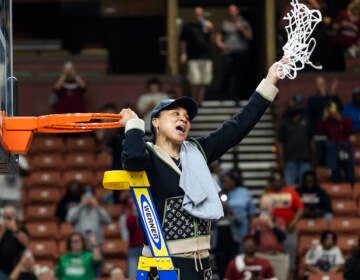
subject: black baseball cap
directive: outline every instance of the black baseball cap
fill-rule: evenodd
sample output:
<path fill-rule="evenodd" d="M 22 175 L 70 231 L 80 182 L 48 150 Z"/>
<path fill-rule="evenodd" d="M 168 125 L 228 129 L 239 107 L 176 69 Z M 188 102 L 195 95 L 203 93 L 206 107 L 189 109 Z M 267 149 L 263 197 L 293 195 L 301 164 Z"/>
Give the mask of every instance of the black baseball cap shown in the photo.
<path fill-rule="evenodd" d="M 192 98 L 184 96 L 176 99 L 167 99 L 163 100 L 152 110 L 151 115 L 151 119 L 159 116 L 160 112 L 164 110 L 169 110 L 173 108 L 179 107 L 184 108 L 187 112 L 189 116 L 190 121 L 195 118 L 196 114 L 197 116 L 198 106 L 197 104 Z"/>

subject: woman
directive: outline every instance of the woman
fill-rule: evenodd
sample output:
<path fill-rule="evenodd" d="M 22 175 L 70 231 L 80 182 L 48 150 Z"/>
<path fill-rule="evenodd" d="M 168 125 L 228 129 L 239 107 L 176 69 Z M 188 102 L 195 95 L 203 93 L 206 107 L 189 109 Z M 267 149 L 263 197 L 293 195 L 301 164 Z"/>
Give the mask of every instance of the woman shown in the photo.
<path fill-rule="evenodd" d="M 120 112 L 121 118 L 120 123 L 125 126 L 125 138 L 123 144 L 122 158 L 124 169 L 132 171 L 146 170 L 150 182 L 155 206 L 160 217 L 162 226 L 175 267 L 178 269 L 181 279 L 211 279 L 211 270 L 209 261 L 210 237 L 211 220 L 218 219 L 223 216 L 223 210 L 218 195 L 219 188 L 212 178 L 207 165 L 220 157 L 229 149 L 240 142 L 258 121 L 275 97 L 278 90 L 274 85 L 278 80 L 277 72 L 278 68 L 275 63 L 270 69 L 266 78 L 260 84 L 247 105 L 237 114 L 233 120 L 226 121 L 220 128 L 204 137 L 193 138 L 186 142 L 191 125 L 190 121 L 197 115 L 197 105 L 191 98 L 181 97 L 175 100 L 168 99 L 161 102 L 153 109 L 151 116 L 151 129 L 154 135 L 154 143 L 147 143 L 143 140 L 144 134 L 144 123 L 131 109 L 124 109 Z M 145 246 L 142 255 L 151 256 L 149 247 Z"/>
<path fill-rule="evenodd" d="M 325 272 L 329 272 L 334 273 L 339 272 L 343 269 L 344 261 L 340 248 L 336 246 L 337 240 L 337 236 L 335 232 L 331 231 L 325 231 L 321 234 L 320 243 L 312 248 L 306 253 L 305 260 L 306 267 L 308 272 L 318 274 L 322 274 Z"/>
<path fill-rule="evenodd" d="M 304 205 L 304 209 L 303 218 L 321 218 L 332 219 L 332 212 L 331 201 L 329 196 L 318 184 L 315 172 L 310 170 L 305 172 L 302 178 L 302 183 L 300 187 L 296 190 L 299 194 Z"/>
<path fill-rule="evenodd" d="M 84 280 L 95 279 L 95 270 L 97 266 L 101 260 L 101 255 L 100 246 L 97 242 L 96 238 L 94 234 L 88 237 L 92 248 L 92 252 L 86 251 L 86 246 L 84 237 L 78 232 L 74 232 L 67 237 L 66 246 L 67 252 L 60 256 L 59 262 L 56 267 L 55 277 L 61 280 Z"/>
<path fill-rule="evenodd" d="M 69 185 L 65 194 L 58 203 L 56 208 L 55 215 L 61 222 L 65 222 L 67 214 L 70 208 L 77 205 L 79 202 L 80 204 L 81 197 L 83 193 L 83 187 L 80 183 L 76 181 L 71 181 Z"/>

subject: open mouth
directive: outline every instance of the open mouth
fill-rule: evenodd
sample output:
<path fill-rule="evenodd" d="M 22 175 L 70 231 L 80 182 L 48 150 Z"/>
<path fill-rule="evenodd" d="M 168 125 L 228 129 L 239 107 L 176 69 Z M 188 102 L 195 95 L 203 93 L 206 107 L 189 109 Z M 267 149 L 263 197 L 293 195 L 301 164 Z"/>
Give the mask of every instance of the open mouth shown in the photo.
<path fill-rule="evenodd" d="M 180 133 L 185 133 L 185 126 L 179 125 L 177 127 L 176 125 L 176 130 L 182 132 Z"/>

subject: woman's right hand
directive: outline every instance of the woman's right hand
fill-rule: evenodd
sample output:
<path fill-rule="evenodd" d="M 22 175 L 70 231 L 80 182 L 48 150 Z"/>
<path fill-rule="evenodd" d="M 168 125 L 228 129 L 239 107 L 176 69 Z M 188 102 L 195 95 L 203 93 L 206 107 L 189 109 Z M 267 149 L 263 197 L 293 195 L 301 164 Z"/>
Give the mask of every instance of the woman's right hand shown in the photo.
<path fill-rule="evenodd" d="M 119 121 L 122 126 L 126 126 L 126 123 L 131 119 L 138 119 L 138 117 L 136 113 L 132 110 L 128 108 L 127 108 L 120 110 L 120 114 L 121 118 L 120 121 Z"/>

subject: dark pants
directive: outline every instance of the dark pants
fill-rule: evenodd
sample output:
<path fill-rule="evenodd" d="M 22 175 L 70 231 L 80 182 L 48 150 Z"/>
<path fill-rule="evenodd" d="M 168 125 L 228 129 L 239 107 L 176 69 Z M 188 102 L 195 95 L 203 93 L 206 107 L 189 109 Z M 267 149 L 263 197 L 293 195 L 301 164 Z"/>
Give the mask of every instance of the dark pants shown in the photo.
<path fill-rule="evenodd" d="M 250 53 L 249 51 L 241 51 L 243 52 L 224 54 L 223 57 L 223 64 L 221 92 L 221 99 L 229 99 L 227 98 L 236 99 L 244 99 L 247 94 L 245 84 L 246 84 L 247 72 L 249 71 L 248 66 L 249 57 Z"/>
<path fill-rule="evenodd" d="M 338 144 L 330 142 L 326 142 L 326 166 L 331 169 L 332 173 L 332 180 L 335 182 L 342 182 L 341 175 L 341 170 L 343 170 L 345 177 L 346 181 L 354 184 L 355 180 L 354 167 L 354 158 L 352 149 L 350 143 L 346 143 Z"/>

